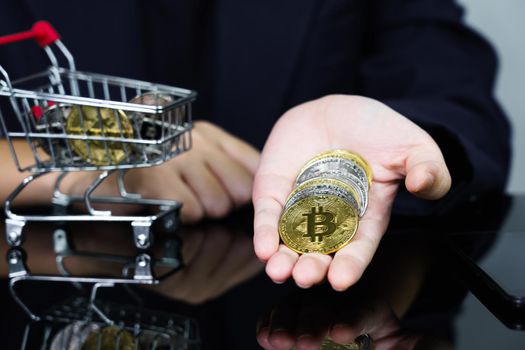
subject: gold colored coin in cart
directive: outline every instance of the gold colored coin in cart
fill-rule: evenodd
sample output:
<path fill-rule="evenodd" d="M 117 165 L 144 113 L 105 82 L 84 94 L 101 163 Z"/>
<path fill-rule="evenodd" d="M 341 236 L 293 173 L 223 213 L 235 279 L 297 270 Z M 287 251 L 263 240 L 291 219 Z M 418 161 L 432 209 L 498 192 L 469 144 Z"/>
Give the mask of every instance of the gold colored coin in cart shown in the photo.
<path fill-rule="evenodd" d="M 337 251 L 349 243 L 356 233 L 358 225 L 358 213 L 356 208 L 345 199 L 335 195 L 313 195 L 299 200 L 289 207 L 282 215 L 279 224 L 279 234 L 284 244 L 293 250 L 299 253 L 316 253 L 329 254 Z"/>
<path fill-rule="evenodd" d="M 93 332 L 88 336 L 82 347 L 82 350 L 94 350 L 98 349 L 105 350 L 131 350 L 136 349 L 134 345 L 134 339 L 132 334 L 126 330 L 115 326 L 109 326 Z"/>
<path fill-rule="evenodd" d="M 67 134 L 72 135 L 98 136 L 104 138 L 133 138 L 133 129 L 130 120 L 123 111 L 109 108 L 102 108 L 87 106 L 73 106 L 67 119 L 66 128 Z M 97 166 L 118 164 L 125 160 L 127 155 L 130 155 L 132 150 L 130 144 L 114 140 L 110 141 L 104 140 L 92 140 L 70 139 L 69 144 L 73 151 L 77 153 L 83 160 Z"/>

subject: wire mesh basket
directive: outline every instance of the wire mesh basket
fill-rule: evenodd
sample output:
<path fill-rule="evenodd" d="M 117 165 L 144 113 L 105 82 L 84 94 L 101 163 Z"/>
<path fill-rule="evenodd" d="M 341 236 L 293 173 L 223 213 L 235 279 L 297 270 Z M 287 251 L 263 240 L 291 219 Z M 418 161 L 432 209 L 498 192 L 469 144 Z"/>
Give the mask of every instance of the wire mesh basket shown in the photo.
<path fill-rule="evenodd" d="M 55 306 L 44 314 L 41 321 L 29 323 L 26 327 L 21 344 L 21 349 L 70 350 L 76 349 L 93 350 L 195 350 L 200 348 L 199 330 L 195 321 L 185 316 L 169 313 L 156 311 L 128 305 L 122 305 L 106 301 L 97 301 L 97 307 L 113 320 L 109 323 L 98 318 L 89 311 L 89 301 L 82 297 L 76 297 L 64 303 Z"/>
<path fill-rule="evenodd" d="M 0 97 L 9 101 L 13 113 L 8 115 L 0 109 L 0 126 L 7 140 L 11 154 L 19 170 L 32 173 L 10 194 L 5 203 L 6 221 L 6 237 L 9 244 L 13 246 L 21 245 L 23 228 L 28 221 L 126 221 L 131 223 L 136 246 L 141 249 L 149 248 L 151 240 L 149 229 L 153 222 L 162 218 L 168 223 L 176 223 L 181 203 L 167 200 L 147 199 L 126 190 L 124 178 L 126 171 L 133 168 L 148 167 L 161 164 L 191 147 L 191 106 L 196 96 L 195 92 L 180 88 L 119 77 L 77 71 L 73 57 L 49 23 L 37 22 L 30 31 L 0 37 L 0 45 L 34 38 L 47 55 L 51 64 L 45 71 L 12 81 L 4 68 L 0 65 Z M 83 201 L 87 210 L 87 215 L 17 215 L 11 209 L 12 201 L 36 179 L 52 172 L 62 172 L 56 181 L 51 201 L 54 205 L 67 207 L 74 202 Z M 60 192 L 60 186 L 64 178 L 73 171 L 102 171 L 80 197 Z M 114 215 L 108 210 L 95 210 L 94 202 L 121 204 L 127 204 L 159 207 L 156 214 L 144 216 Z M 93 192 L 113 173 L 117 172 L 119 196 L 92 196 Z M 59 61 L 67 61 L 67 68 L 59 65 Z"/>
<path fill-rule="evenodd" d="M 11 152 L 20 171 L 28 171 L 34 173 L 55 171 L 108 170 L 153 166 L 160 164 L 191 147 L 190 131 L 191 127 L 191 104 L 197 94 L 189 90 L 125 78 L 76 71 L 74 59 L 50 26 L 44 22 L 38 22 L 31 33 L 45 32 L 51 39 L 41 42 L 52 64 L 47 70 L 12 82 L 4 67 L 0 67 L 0 73 L 4 76 L 0 83 L 0 96 L 10 99 L 16 122 L 8 121 L 0 110 L 1 127 L 10 144 Z M 32 151 L 32 160 L 21 161 L 20 150 L 13 142 L 18 139 L 25 141 Z M 55 53 L 57 49 L 67 61 L 69 68 L 59 67 Z M 4 43 L 20 40 L 20 37 L 4 37 Z"/>
<path fill-rule="evenodd" d="M 0 108 L 0 126 L 19 171 L 30 173 L 6 199 L 4 207 L 6 217 L 6 239 L 12 249 L 7 253 L 11 292 L 15 301 L 23 308 L 33 321 L 51 322 L 48 314 L 45 319 L 34 314 L 18 296 L 14 287 L 20 281 L 68 282 L 92 286 L 94 293 L 88 306 L 89 312 L 97 314 L 105 324 L 117 324 L 102 313 L 94 303 L 97 288 L 118 285 L 151 285 L 159 283 L 152 271 L 153 259 L 150 254 L 153 241 L 151 226 L 157 222 L 169 236 L 178 226 L 181 203 L 174 200 L 147 199 L 138 194 L 127 192 L 124 179 L 128 169 L 150 167 L 161 164 L 191 148 L 192 105 L 197 93 L 185 89 L 125 78 L 77 71 L 73 57 L 50 24 L 42 21 L 36 23 L 29 31 L 0 37 L 0 45 L 31 39 L 35 39 L 49 59 L 50 65 L 45 71 L 12 81 L 7 71 L 0 64 L 0 107 L 7 101 L 10 108 Z M 133 233 L 133 241 L 138 251 L 121 277 L 107 276 L 88 277 L 71 275 L 62 263 L 65 257 L 79 254 L 99 259 L 126 260 L 120 257 L 75 252 L 66 244 L 69 234 L 63 227 L 67 222 L 129 222 Z M 58 271 L 63 275 L 33 275 L 25 265 L 25 252 L 22 247 L 24 238 L 23 229 L 28 221 L 53 222 L 60 227 L 55 229 L 54 240 Z M 18 214 L 11 210 L 12 202 L 38 178 L 58 171 L 50 203 L 56 209 L 48 215 Z M 61 183 L 68 174 L 79 171 L 98 171 L 98 175 L 81 196 L 61 192 Z M 94 203 L 139 205 L 148 214 L 114 215 L 110 210 L 96 210 Z M 117 175 L 118 196 L 96 196 L 92 194 L 113 172 Z M 182 265 L 177 253 L 172 252 L 159 262 L 177 271 Z M 150 334 L 155 328 L 141 327 L 141 333 L 126 323 L 119 326 L 128 329 L 137 340 L 137 334 Z M 73 202 L 84 202 L 87 213 L 71 213 L 68 208 Z M 163 338 L 171 336 L 171 329 L 161 327 Z M 69 322 L 85 322 L 84 318 L 63 320 Z M 58 63 L 66 61 L 65 68 Z"/>

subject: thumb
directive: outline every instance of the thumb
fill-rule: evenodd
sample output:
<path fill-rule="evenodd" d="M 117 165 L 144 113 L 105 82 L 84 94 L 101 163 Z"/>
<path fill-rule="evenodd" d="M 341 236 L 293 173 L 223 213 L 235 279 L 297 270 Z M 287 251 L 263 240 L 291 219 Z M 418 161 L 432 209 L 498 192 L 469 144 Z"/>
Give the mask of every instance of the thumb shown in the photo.
<path fill-rule="evenodd" d="M 405 185 L 408 191 L 421 198 L 433 200 L 443 197 L 449 190 L 451 186 L 451 177 L 442 154 L 437 145 L 434 144 L 425 149 L 421 148 L 413 151 L 409 154 L 406 164 L 406 174 Z"/>

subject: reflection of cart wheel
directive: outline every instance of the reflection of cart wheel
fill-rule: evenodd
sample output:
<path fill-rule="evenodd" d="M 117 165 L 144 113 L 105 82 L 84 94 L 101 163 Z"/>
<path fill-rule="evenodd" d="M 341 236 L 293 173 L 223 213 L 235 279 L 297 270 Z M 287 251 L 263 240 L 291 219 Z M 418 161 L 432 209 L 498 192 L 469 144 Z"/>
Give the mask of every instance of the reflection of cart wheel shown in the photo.
<path fill-rule="evenodd" d="M 136 280 L 153 280 L 152 268 L 151 263 L 151 257 L 147 254 L 142 254 L 136 257 L 134 276 L 132 277 Z"/>
<path fill-rule="evenodd" d="M 135 221 L 131 223 L 133 231 L 134 236 L 134 240 L 135 246 L 139 249 L 148 249 L 152 245 L 153 241 L 153 237 L 151 233 L 151 222 L 143 222 Z"/>
<path fill-rule="evenodd" d="M 65 258 L 72 253 L 73 247 L 69 238 L 68 232 L 61 228 L 58 228 L 53 231 L 53 243 L 55 255 L 56 266 L 59 273 L 64 276 L 70 276 L 72 275 L 66 267 L 65 264 Z M 81 283 L 75 282 L 73 280 L 72 285 L 81 291 L 83 289 Z"/>
<path fill-rule="evenodd" d="M 7 259 L 9 267 L 9 276 L 22 275 L 27 274 L 28 271 L 26 265 L 27 255 L 24 249 L 17 248 L 13 248 L 8 251 L 7 255 Z"/>
<path fill-rule="evenodd" d="M 162 217 L 162 224 L 163 228 L 166 232 L 171 233 L 175 232 L 178 227 L 180 223 L 180 206 L 174 210 L 170 213 Z M 167 208 L 160 208 L 165 210 L 170 209 L 166 207 Z"/>

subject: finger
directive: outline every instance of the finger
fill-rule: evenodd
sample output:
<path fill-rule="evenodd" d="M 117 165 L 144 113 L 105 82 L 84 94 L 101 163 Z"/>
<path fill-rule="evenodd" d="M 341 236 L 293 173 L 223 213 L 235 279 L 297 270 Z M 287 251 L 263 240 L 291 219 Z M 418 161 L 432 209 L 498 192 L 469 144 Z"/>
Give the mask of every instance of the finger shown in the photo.
<path fill-rule="evenodd" d="M 232 200 L 220 182 L 205 164 L 201 162 L 188 162 L 181 170 L 181 176 L 195 194 L 204 209 L 207 216 L 214 218 L 222 217 L 228 213 L 233 206 Z"/>
<path fill-rule="evenodd" d="M 231 285 L 238 285 L 261 271 L 264 267 L 260 260 L 258 260 L 253 251 L 253 245 L 250 239 L 244 235 L 235 235 L 235 239 L 230 250 L 230 255 L 238 257 L 235 260 L 235 264 L 232 264 L 230 272 L 230 281 Z"/>
<path fill-rule="evenodd" d="M 285 177 L 273 174 L 257 174 L 255 179 L 253 192 L 254 214 L 254 246 L 256 254 L 262 261 L 266 261 L 277 251 L 279 244 L 278 223 L 284 203 L 286 195 L 291 191 L 293 181 Z"/>
<path fill-rule="evenodd" d="M 296 336 L 295 331 L 296 327 L 297 315 L 301 308 L 301 298 L 297 296 L 293 298 L 287 298 L 276 305 L 272 311 L 271 315 L 270 330 L 270 342 L 276 349 L 290 349 L 294 345 Z"/>
<path fill-rule="evenodd" d="M 370 262 L 377 248 L 383 232 L 383 225 L 375 220 L 363 220 L 353 241 L 336 253 L 328 272 L 328 279 L 333 288 L 338 291 L 344 291 L 357 282 Z"/>
<path fill-rule="evenodd" d="M 226 153 L 245 167 L 251 174 L 255 174 L 260 158 L 260 153 L 252 146 L 222 129 L 211 123 L 203 121 L 195 122 L 197 128 L 203 132 L 212 136 Z"/>
<path fill-rule="evenodd" d="M 204 215 L 204 209 L 201 203 L 195 195 L 181 179 L 177 179 L 172 181 L 170 187 L 172 190 L 166 193 L 173 192 L 173 195 L 167 194 L 166 197 L 169 198 L 174 199 L 183 204 L 181 210 L 181 221 L 185 223 L 192 223 L 201 220 Z"/>
<path fill-rule="evenodd" d="M 373 183 L 369 194 L 370 202 L 368 211 L 361 220 L 355 236 L 351 242 L 336 253 L 329 268 L 328 275 L 328 279 L 330 283 L 335 290 L 341 291 L 345 290 L 358 281 L 371 260 L 387 227 L 389 221 L 392 203 L 397 187 L 378 183 Z"/>
<path fill-rule="evenodd" d="M 257 342 L 258 342 L 260 346 L 266 350 L 274 350 L 275 348 L 270 344 L 269 339 L 269 328 L 265 327 L 262 327 L 257 331 L 256 336 Z"/>
<path fill-rule="evenodd" d="M 229 289 L 253 276 L 263 268 L 262 263 L 255 257 L 250 239 L 244 235 L 233 234 L 225 228 L 215 227 L 209 234 L 215 236 L 230 236 L 230 244 L 226 253 L 209 276 L 207 289 L 209 289 L 211 294 L 217 296 L 222 294 Z"/>
<path fill-rule="evenodd" d="M 126 189 L 132 193 L 139 193 L 146 198 L 153 198 L 175 200 L 183 204 L 181 210 L 181 219 L 184 223 L 195 222 L 201 219 L 204 215 L 204 209 L 196 195 L 185 181 L 183 181 L 182 176 L 177 169 L 175 159 L 158 167 L 134 169 L 126 173 L 125 181 Z M 165 184 L 166 182 L 169 186 L 161 186 L 158 184 Z"/>
<path fill-rule="evenodd" d="M 443 157 L 437 145 L 430 145 L 424 148 L 420 147 L 415 151 L 411 151 L 407 159 L 406 167 L 407 171 L 405 182 L 406 187 L 410 192 L 419 197 L 426 199 L 438 199 L 442 197 L 449 191 L 451 184 L 451 177 Z"/>
<path fill-rule="evenodd" d="M 298 338 L 296 342 L 296 349 L 299 350 L 315 350 L 320 349 L 322 343 L 323 337 L 324 336 L 307 334 L 303 334 L 298 337 Z"/>
<path fill-rule="evenodd" d="M 192 264 L 200 249 L 202 245 L 205 238 L 202 228 L 195 227 L 195 225 L 192 226 L 182 225 L 178 234 L 181 238 L 182 242 L 182 258 L 185 265 L 187 266 Z"/>
<path fill-rule="evenodd" d="M 302 288 L 308 288 L 315 284 L 322 282 L 326 276 L 330 264 L 332 259 L 330 255 L 308 253 L 300 256 L 292 272 L 293 277 L 297 285 Z"/>
<path fill-rule="evenodd" d="M 228 253 L 231 242 L 231 236 L 227 235 L 222 232 L 210 231 L 206 231 L 204 237 L 202 244 L 200 248 L 191 263 L 186 266 L 180 273 L 184 283 L 179 286 L 179 294 L 184 300 L 194 304 L 199 304 L 205 301 L 209 298 L 211 285 L 210 281 L 216 269 L 218 269 Z"/>
<path fill-rule="evenodd" d="M 340 344 L 348 344 L 353 342 L 356 337 L 360 335 L 359 330 L 349 324 L 340 323 L 334 325 L 330 330 L 330 336 L 333 341 Z"/>
<path fill-rule="evenodd" d="M 283 283 L 291 276 L 293 268 L 298 259 L 298 254 L 294 252 L 285 246 L 281 245 L 278 250 L 268 261 L 266 267 L 266 272 L 273 281 L 277 283 Z"/>
<path fill-rule="evenodd" d="M 270 333 L 268 337 L 268 340 L 275 350 L 290 350 L 293 346 L 295 341 L 295 337 L 294 333 L 286 329 L 277 329 L 273 330 L 270 330 Z"/>
<path fill-rule="evenodd" d="M 227 192 L 235 205 L 239 206 L 248 203 L 251 199 L 253 180 L 253 174 L 249 172 L 246 168 L 226 154 L 221 152 L 216 151 L 206 160 L 210 169 L 215 175 Z"/>

